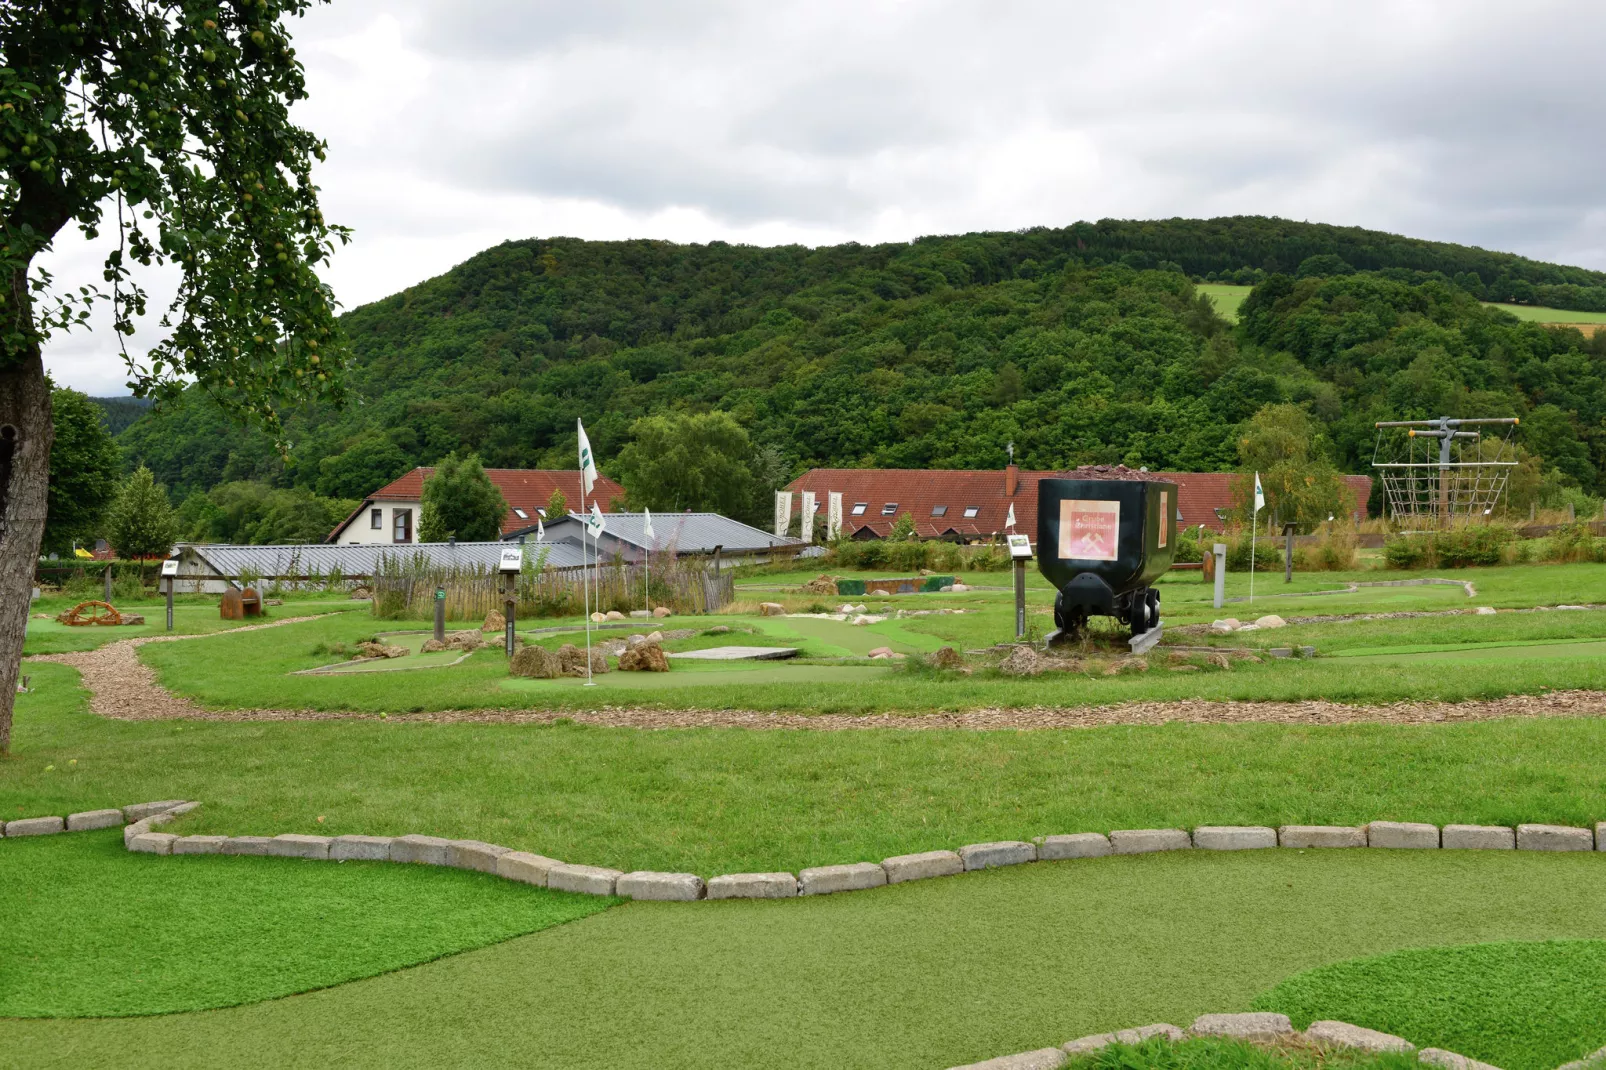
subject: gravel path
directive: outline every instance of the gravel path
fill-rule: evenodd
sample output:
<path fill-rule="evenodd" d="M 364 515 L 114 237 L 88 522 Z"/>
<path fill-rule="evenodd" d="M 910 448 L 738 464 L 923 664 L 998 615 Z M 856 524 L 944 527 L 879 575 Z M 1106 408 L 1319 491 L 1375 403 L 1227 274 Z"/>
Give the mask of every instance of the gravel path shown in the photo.
<path fill-rule="evenodd" d="M 91 708 L 97 715 L 122 720 L 190 719 L 220 721 L 383 720 L 407 722 L 537 724 L 565 721 L 603 726 L 649 729 L 721 728 L 839 730 L 886 728 L 933 730 L 1004 730 L 1082 728 L 1109 725 L 1156 725 L 1172 722 L 1203 723 L 1269 723 L 1319 725 L 1378 723 L 1407 725 L 1452 723 L 1510 717 L 1570 717 L 1606 715 L 1606 692 L 1576 690 L 1453 703 L 1429 702 L 1360 706 L 1316 700 L 1300 702 L 1220 702 L 1216 701 L 1134 702 L 1100 706 L 983 708 L 961 712 L 868 715 L 775 713 L 744 710 L 661 710 L 624 707 L 569 712 L 522 709 L 457 710 L 432 713 L 382 714 L 301 710 L 207 710 L 160 687 L 153 671 L 138 660 L 135 648 L 147 642 L 179 641 L 203 636 L 157 636 L 115 642 L 93 651 L 36 656 L 27 660 L 64 664 L 80 670 L 84 686 L 92 692 Z M 238 631 L 282 626 L 316 618 L 303 616 L 234 630 Z"/>

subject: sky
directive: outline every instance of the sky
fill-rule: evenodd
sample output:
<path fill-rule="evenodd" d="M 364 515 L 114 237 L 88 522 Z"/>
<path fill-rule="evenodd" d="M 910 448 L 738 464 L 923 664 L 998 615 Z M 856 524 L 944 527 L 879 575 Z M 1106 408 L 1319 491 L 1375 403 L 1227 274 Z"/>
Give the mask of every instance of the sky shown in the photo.
<path fill-rule="evenodd" d="M 317 172 L 326 217 L 356 231 L 326 275 L 342 305 L 354 308 L 436 275 L 501 240 L 557 235 L 767 244 L 904 241 L 926 234 L 1066 225 L 1081 219 L 1259 214 L 1374 228 L 1606 270 L 1606 5 L 1594 0 L 1328 0 L 951 2 L 944 0 L 335 0 L 291 24 L 311 95 L 292 116 L 330 142 L 328 160 Z M 128 393 L 115 336 L 102 323 L 51 342 L 46 361 L 57 382 L 100 396 Z M 63 284 L 96 281 L 106 249 L 64 234 L 46 265 Z M 158 305 L 172 297 L 174 278 L 156 269 L 145 280 Z M 129 344 L 136 357 L 159 337 L 154 315 Z"/>

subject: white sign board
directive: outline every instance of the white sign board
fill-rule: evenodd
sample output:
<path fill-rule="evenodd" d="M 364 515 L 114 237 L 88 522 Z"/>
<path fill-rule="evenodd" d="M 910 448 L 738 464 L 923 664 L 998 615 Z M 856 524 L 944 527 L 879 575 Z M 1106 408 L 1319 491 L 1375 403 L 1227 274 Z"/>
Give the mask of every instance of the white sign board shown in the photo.
<path fill-rule="evenodd" d="M 1030 559 L 1032 555 L 1032 550 L 1029 538 L 1026 534 L 1012 534 L 1007 537 L 1012 559 Z"/>
<path fill-rule="evenodd" d="M 162 562 L 160 575 L 163 577 L 176 577 L 178 574 L 179 561 L 175 559 L 169 559 Z"/>
<path fill-rule="evenodd" d="M 505 548 L 500 551 L 499 571 L 505 573 L 521 571 L 523 554 L 521 547 L 515 547 Z"/>

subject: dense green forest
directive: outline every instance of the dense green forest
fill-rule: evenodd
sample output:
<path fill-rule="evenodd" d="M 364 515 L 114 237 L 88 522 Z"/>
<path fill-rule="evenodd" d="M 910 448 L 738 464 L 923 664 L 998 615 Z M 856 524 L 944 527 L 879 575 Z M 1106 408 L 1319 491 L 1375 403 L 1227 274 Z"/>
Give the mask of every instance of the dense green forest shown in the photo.
<path fill-rule="evenodd" d="M 1186 470 L 1234 467 L 1238 426 L 1267 403 L 1303 404 L 1322 430 L 1319 447 L 1342 470 L 1366 471 L 1375 419 L 1468 414 L 1523 415 L 1527 445 L 1544 458 L 1553 484 L 1599 493 L 1606 468 L 1606 337 L 1531 325 L 1478 303 L 1494 286 L 1569 287 L 1606 296 L 1606 275 L 1462 247 L 1347 228 L 1243 218 L 1102 224 L 813 249 L 547 239 L 503 243 L 442 275 L 342 317 L 351 352 L 348 407 L 286 414 L 288 461 L 262 435 L 236 427 L 194 390 L 178 405 L 141 417 L 118 436 L 128 465 L 147 464 L 179 501 L 226 483 L 251 482 L 353 500 L 411 467 L 472 450 L 489 467 L 574 467 L 574 418 L 583 417 L 605 469 L 630 441 L 635 420 L 656 412 L 725 410 L 747 430 L 771 480 L 815 465 L 998 468 L 1011 441 L 1023 466 L 1046 468 L 1114 461 Z M 1258 282 L 1233 328 L 1195 293 L 1192 279 L 1244 277 Z"/>

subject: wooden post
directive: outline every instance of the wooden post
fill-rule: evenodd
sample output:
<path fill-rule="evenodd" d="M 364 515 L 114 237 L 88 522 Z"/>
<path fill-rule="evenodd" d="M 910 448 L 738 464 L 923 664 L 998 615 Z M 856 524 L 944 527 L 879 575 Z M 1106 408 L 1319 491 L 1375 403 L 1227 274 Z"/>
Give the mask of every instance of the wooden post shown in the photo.
<path fill-rule="evenodd" d="M 1292 575 L 1292 563 L 1295 534 L 1295 527 L 1292 523 L 1284 527 L 1285 535 L 1285 583 L 1291 583 Z"/>
<path fill-rule="evenodd" d="M 113 589 L 112 566 L 108 564 L 103 573 L 103 601 L 111 603 L 113 596 Z"/>

